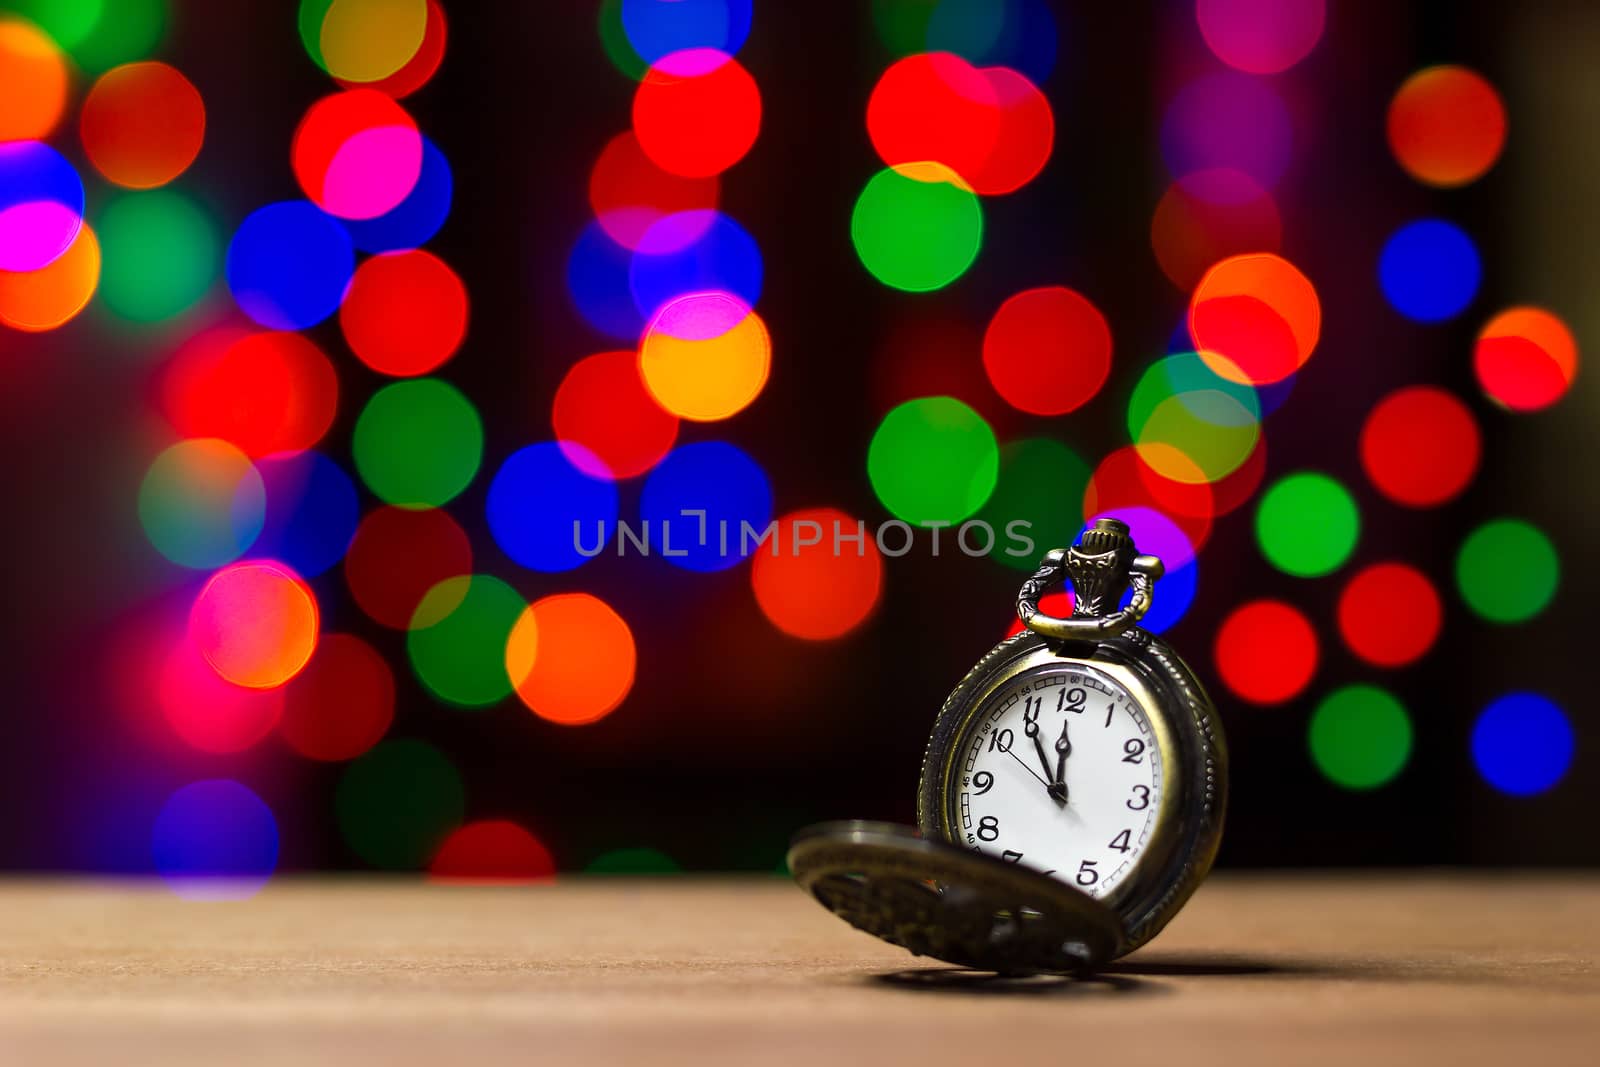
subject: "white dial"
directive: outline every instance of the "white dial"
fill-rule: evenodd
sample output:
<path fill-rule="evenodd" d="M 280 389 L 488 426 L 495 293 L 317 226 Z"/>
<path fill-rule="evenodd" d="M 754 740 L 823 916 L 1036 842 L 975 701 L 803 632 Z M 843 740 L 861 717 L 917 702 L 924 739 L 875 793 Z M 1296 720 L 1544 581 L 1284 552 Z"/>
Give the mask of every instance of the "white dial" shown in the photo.
<path fill-rule="evenodd" d="M 1027 672 L 998 690 L 976 713 L 960 754 L 954 811 L 961 843 L 1047 873 L 1099 898 L 1111 892 L 1131 872 L 1151 836 L 1162 795 L 1164 779 L 1161 752 L 1145 710 L 1123 685 L 1101 670 L 1068 665 Z"/>

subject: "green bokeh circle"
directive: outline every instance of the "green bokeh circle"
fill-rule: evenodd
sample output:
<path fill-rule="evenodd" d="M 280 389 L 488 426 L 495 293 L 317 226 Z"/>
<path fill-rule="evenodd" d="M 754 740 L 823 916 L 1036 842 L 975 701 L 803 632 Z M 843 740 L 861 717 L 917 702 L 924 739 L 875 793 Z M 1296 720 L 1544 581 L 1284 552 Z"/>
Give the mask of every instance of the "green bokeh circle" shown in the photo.
<path fill-rule="evenodd" d="M 0 13 L 14 12 L 35 23 L 63 49 L 71 50 L 90 36 L 101 18 L 105 4 L 103 0 L 5 0 L 0 6 Z"/>
<path fill-rule="evenodd" d="M 650 67 L 638 54 L 627 35 L 622 19 L 622 0 L 602 0 L 597 19 L 597 28 L 603 51 L 618 71 L 635 81 L 641 81 Z"/>
<path fill-rule="evenodd" d="M 1085 461 L 1065 445 L 1051 438 L 1028 438 L 1010 442 L 1001 448 L 997 486 L 977 516 L 993 527 L 995 543 L 990 559 L 1016 570 L 1031 571 L 1036 567 L 1040 556 L 1050 548 L 1073 543 L 1085 520 L 1081 503 L 1092 471 Z M 1016 520 L 1025 520 L 1032 526 L 1019 532 L 1034 541 L 1034 551 L 1018 555 L 1007 554 L 1007 550 L 1020 551 L 1020 544 L 1007 536 L 1007 525 Z"/>
<path fill-rule="evenodd" d="M 1307 737 L 1312 759 L 1323 775 L 1336 784 L 1347 789 L 1362 790 L 1377 788 L 1392 780 L 1404 767 L 1412 750 L 1413 732 L 1406 710 L 1394 696 L 1382 689 L 1367 685 L 1350 685 L 1325 696 L 1313 713 Z"/>
<path fill-rule="evenodd" d="M 1313 577 L 1329 574 L 1346 563 L 1355 547 L 1360 533 L 1360 517 L 1354 499 L 1340 483 L 1321 473 L 1305 471 L 1285 476 L 1268 489 L 1260 501 L 1255 518 L 1255 531 L 1262 553 L 1275 568 L 1294 576 Z"/>
<path fill-rule="evenodd" d="M 657 849 L 642 847 L 629 847 L 609 851 L 598 857 L 585 867 L 585 873 L 595 875 L 660 875 L 681 873 L 681 866 L 669 856 Z"/>
<path fill-rule="evenodd" d="M 858 199 L 851 218 L 851 239 L 864 266 L 882 283 L 906 291 L 930 291 L 944 287 L 960 277 L 972 265 L 981 244 L 983 227 L 982 209 L 975 194 L 944 181 L 919 181 L 887 168 L 872 177 Z"/>
<path fill-rule="evenodd" d="M 1473 612 L 1486 620 L 1499 623 L 1521 623 L 1539 614 L 1552 600 L 1560 583 L 1560 561 L 1554 546 L 1544 533 L 1531 524 L 1518 519 L 1504 518 L 1486 522 L 1470 533 L 1461 548 L 1456 561 L 1456 580 L 1462 597 Z"/>
<path fill-rule="evenodd" d="M 349 765 L 336 788 L 335 807 L 342 836 L 361 859 L 376 868 L 401 870 L 425 867 L 448 834 L 463 822 L 465 810 L 465 790 L 457 769 L 434 747 L 416 739 L 385 740 Z"/>
<path fill-rule="evenodd" d="M 99 295 L 106 307 L 117 316 L 136 322 L 159 322 L 178 315 L 200 301 L 219 275 L 220 240 L 212 220 L 190 199 L 174 191 L 164 189 L 120 195 L 101 212 L 97 233 L 103 250 Z"/>
<path fill-rule="evenodd" d="M 418 604 L 407 638 L 407 652 L 418 678 L 441 699 L 466 708 L 492 705 L 511 693 L 513 686 L 504 661 L 510 632 L 528 605 L 521 595 L 497 577 L 478 575 L 452 577 L 434 586 Z"/>
<path fill-rule="evenodd" d="M 390 384 L 373 395 L 357 419 L 352 451 L 358 472 L 370 490 L 389 504 L 411 508 L 440 507 L 463 491 L 476 475 L 482 460 L 484 437 L 481 419 L 471 402 L 456 388 L 438 379 L 422 378 Z"/>
<path fill-rule="evenodd" d="M 993 432 L 983 418 L 966 405 L 950 397 L 930 397 L 907 401 L 888 412 L 873 435 L 868 452 L 868 475 L 877 496 L 886 509 L 905 522 L 923 526 L 958 523 L 974 514 L 986 503 L 995 488 L 999 465 L 999 449 Z"/>
<path fill-rule="evenodd" d="M 166 32 L 169 16 L 167 0 L 102 0 L 101 9 L 90 30 L 70 48 L 71 54 L 86 71 L 98 73 L 125 63 L 149 57 L 161 42 Z"/>

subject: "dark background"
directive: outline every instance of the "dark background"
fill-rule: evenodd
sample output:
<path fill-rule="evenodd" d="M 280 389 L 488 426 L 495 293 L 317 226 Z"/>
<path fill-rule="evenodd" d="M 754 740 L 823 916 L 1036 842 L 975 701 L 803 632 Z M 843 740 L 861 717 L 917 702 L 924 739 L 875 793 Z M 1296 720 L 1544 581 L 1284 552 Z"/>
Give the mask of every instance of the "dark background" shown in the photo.
<path fill-rule="evenodd" d="M 1481 398 L 1467 358 L 1482 311 L 1509 303 L 1538 302 L 1567 316 L 1583 345 L 1593 329 L 1592 119 L 1600 99 L 1600 20 L 1584 4 L 1417 4 L 1333 3 L 1317 50 L 1276 82 L 1296 118 L 1296 155 L 1278 194 L 1286 256 L 1316 280 L 1325 312 L 1322 342 L 1285 405 L 1268 420 L 1268 479 L 1310 465 L 1334 475 L 1357 496 L 1365 523 L 1358 553 L 1339 575 L 1309 582 L 1274 572 L 1255 548 L 1249 506 L 1220 519 L 1203 556 L 1198 599 L 1167 637 L 1214 690 L 1232 745 L 1233 793 L 1223 865 L 1597 862 L 1600 839 L 1586 829 L 1600 796 L 1584 610 L 1597 587 L 1592 551 L 1594 381 L 1584 375 L 1560 406 L 1537 417 L 1509 417 Z M 655 846 L 690 868 L 775 867 L 794 828 L 831 816 L 909 820 L 927 730 L 944 695 L 1006 628 L 1018 573 L 962 554 L 886 560 L 885 593 L 873 620 L 843 640 L 813 644 L 783 636 L 757 610 L 743 566 L 710 575 L 609 555 L 564 577 L 523 572 L 498 551 L 482 520 L 489 471 L 519 446 L 549 437 L 548 406 L 567 367 L 613 345 L 585 327 L 566 294 L 565 258 L 589 217 L 585 184 L 599 149 L 628 125 L 633 85 L 601 51 L 593 4 L 450 4 L 450 48 L 440 73 L 405 104 L 455 168 L 454 213 L 429 248 L 457 268 L 474 301 L 468 343 L 442 373 L 477 403 L 488 432 L 485 472 L 449 509 L 473 536 L 477 564 L 532 597 L 577 587 L 596 593 L 631 622 L 640 648 L 637 684 L 620 711 L 584 730 L 545 724 L 514 703 L 468 713 L 437 705 L 406 671 L 403 638 L 361 618 L 335 569 L 316 581 L 327 628 L 359 633 L 388 655 L 401 688 L 393 736 L 424 737 L 451 757 L 467 781 L 468 817 L 515 817 L 574 869 L 613 847 Z M 761 3 L 741 59 L 760 84 L 766 113 L 757 147 L 723 179 L 721 207 L 758 238 L 768 271 L 760 309 L 775 339 L 772 377 L 759 401 L 727 424 L 685 428 L 679 440 L 729 438 L 761 461 L 773 482 L 777 512 L 828 504 L 873 522 L 885 516 L 864 475 L 867 441 L 895 395 L 878 368 L 900 330 L 928 329 L 970 354 L 965 385 L 931 362 L 939 386 L 977 407 L 1001 436 L 1054 434 L 1092 461 L 1126 442 L 1125 401 L 1140 371 L 1164 346 L 1185 305 L 1150 253 L 1149 216 L 1168 181 L 1155 136 L 1166 99 L 1196 72 L 1219 68 L 1196 33 L 1191 4 L 1057 4 L 1061 54 L 1044 88 L 1057 114 L 1057 147 L 1043 174 L 1020 192 L 987 205 L 984 250 L 963 280 L 938 294 L 906 295 L 875 283 L 849 245 L 849 210 L 878 163 L 864 130 L 865 100 L 890 57 L 874 32 L 868 3 Z M 149 822 L 170 790 L 199 776 L 246 780 L 277 813 L 286 868 L 359 868 L 331 818 L 338 768 L 301 761 L 273 738 L 237 757 L 194 754 L 139 716 L 120 666 L 124 634 L 187 603 L 197 580 L 162 562 L 143 540 L 132 504 L 146 464 L 167 440 L 148 400 L 158 366 L 185 329 L 133 329 L 93 310 L 54 335 L 0 335 L 0 538 L 6 625 L 0 745 L 0 866 L 145 870 Z M 259 204 L 296 195 L 287 149 L 299 117 L 331 84 L 307 58 L 283 2 L 179 3 L 161 57 L 188 73 L 207 101 L 208 143 L 184 183 L 230 227 Z M 1096 401 L 1063 420 L 1011 412 L 984 382 L 977 347 L 984 322 L 1008 294 L 1045 283 L 1093 290 L 1117 341 L 1113 376 Z M 1482 182 L 1449 193 L 1423 189 L 1396 167 L 1382 134 L 1386 102 L 1410 71 L 1441 61 L 1481 70 L 1506 96 L 1511 128 L 1506 155 Z M 1484 465 L 1467 493 L 1437 510 L 1399 509 L 1369 487 L 1355 445 L 1363 414 L 1393 387 L 1424 381 L 1445 385 L 1472 405 L 1485 434 Z M 1342 574 L 1385 557 L 1416 562 L 1442 590 L 1447 618 L 1437 647 L 1412 668 L 1378 672 L 1343 648 L 1333 617 Z M 1499 628 L 1470 617 L 1453 591 L 1453 552 L 1472 525 L 1503 513 L 1525 516 L 1549 532 L 1563 558 L 1562 591 L 1528 626 Z M 1316 625 L 1325 658 L 1309 691 L 1281 707 L 1255 708 L 1229 698 L 1209 662 L 1215 626 L 1233 605 L 1263 595 L 1297 602 Z M 1417 731 L 1411 763 L 1393 784 L 1365 795 L 1340 790 L 1317 775 L 1304 746 L 1310 707 L 1339 683 L 1377 680 L 1404 701 Z M 1435 213 L 1460 223 L 1479 244 L 1486 276 L 1473 313 L 1440 327 L 1411 324 L 1387 308 L 1374 278 L 1378 249 L 1400 223 Z M 1523 800 L 1495 793 L 1474 773 L 1466 738 L 1477 710 L 1509 688 L 1538 688 L 1565 708 L 1577 732 L 1577 761 L 1555 791 Z M 353 359 L 337 358 L 345 404 L 324 448 L 345 462 L 356 403 L 382 383 Z M 310 331 L 329 353 L 343 351 L 336 321 Z M 219 284 L 207 308 L 220 317 L 229 299 Z"/>

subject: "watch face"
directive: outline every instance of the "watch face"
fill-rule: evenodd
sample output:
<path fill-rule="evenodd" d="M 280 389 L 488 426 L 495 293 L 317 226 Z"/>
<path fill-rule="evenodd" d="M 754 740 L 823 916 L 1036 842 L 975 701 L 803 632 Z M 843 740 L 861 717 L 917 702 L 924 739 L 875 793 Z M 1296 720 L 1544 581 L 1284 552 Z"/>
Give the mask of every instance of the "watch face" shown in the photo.
<path fill-rule="evenodd" d="M 994 691 L 976 711 L 952 758 L 957 762 L 950 778 L 952 827 L 959 842 L 1052 875 L 1097 898 L 1110 894 L 1134 869 L 1154 831 L 1165 785 L 1162 752 L 1140 697 L 1109 674 L 1086 665 L 1059 664 L 1024 672 Z"/>

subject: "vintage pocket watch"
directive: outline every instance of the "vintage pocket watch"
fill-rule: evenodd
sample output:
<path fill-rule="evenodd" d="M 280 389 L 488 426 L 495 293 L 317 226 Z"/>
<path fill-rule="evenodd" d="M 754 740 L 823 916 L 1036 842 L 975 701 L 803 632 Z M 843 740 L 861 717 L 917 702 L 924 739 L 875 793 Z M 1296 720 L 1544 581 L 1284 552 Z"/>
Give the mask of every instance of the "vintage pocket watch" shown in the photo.
<path fill-rule="evenodd" d="M 856 927 L 921 954 L 984 970 L 1066 972 L 1088 969 L 1131 951 L 1155 936 L 1187 901 L 1209 870 L 1220 842 L 1226 797 L 1226 751 L 1217 712 L 1196 677 L 1164 641 L 1135 626 L 1149 608 L 1162 562 L 1138 553 L 1126 524 L 1100 518 L 1068 549 L 1049 552 L 1018 594 L 1017 611 L 1026 628 L 988 652 L 950 694 L 936 718 L 922 769 L 917 806 L 919 829 L 872 822 L 828 823 L 801 831 L 790 848 L 789 865 L 797 880 L 825 906 Z M 1040 614 L 1039 598 L 1062 580 L 1071 584 L 1075 605 L 1070 619 Z"/>

